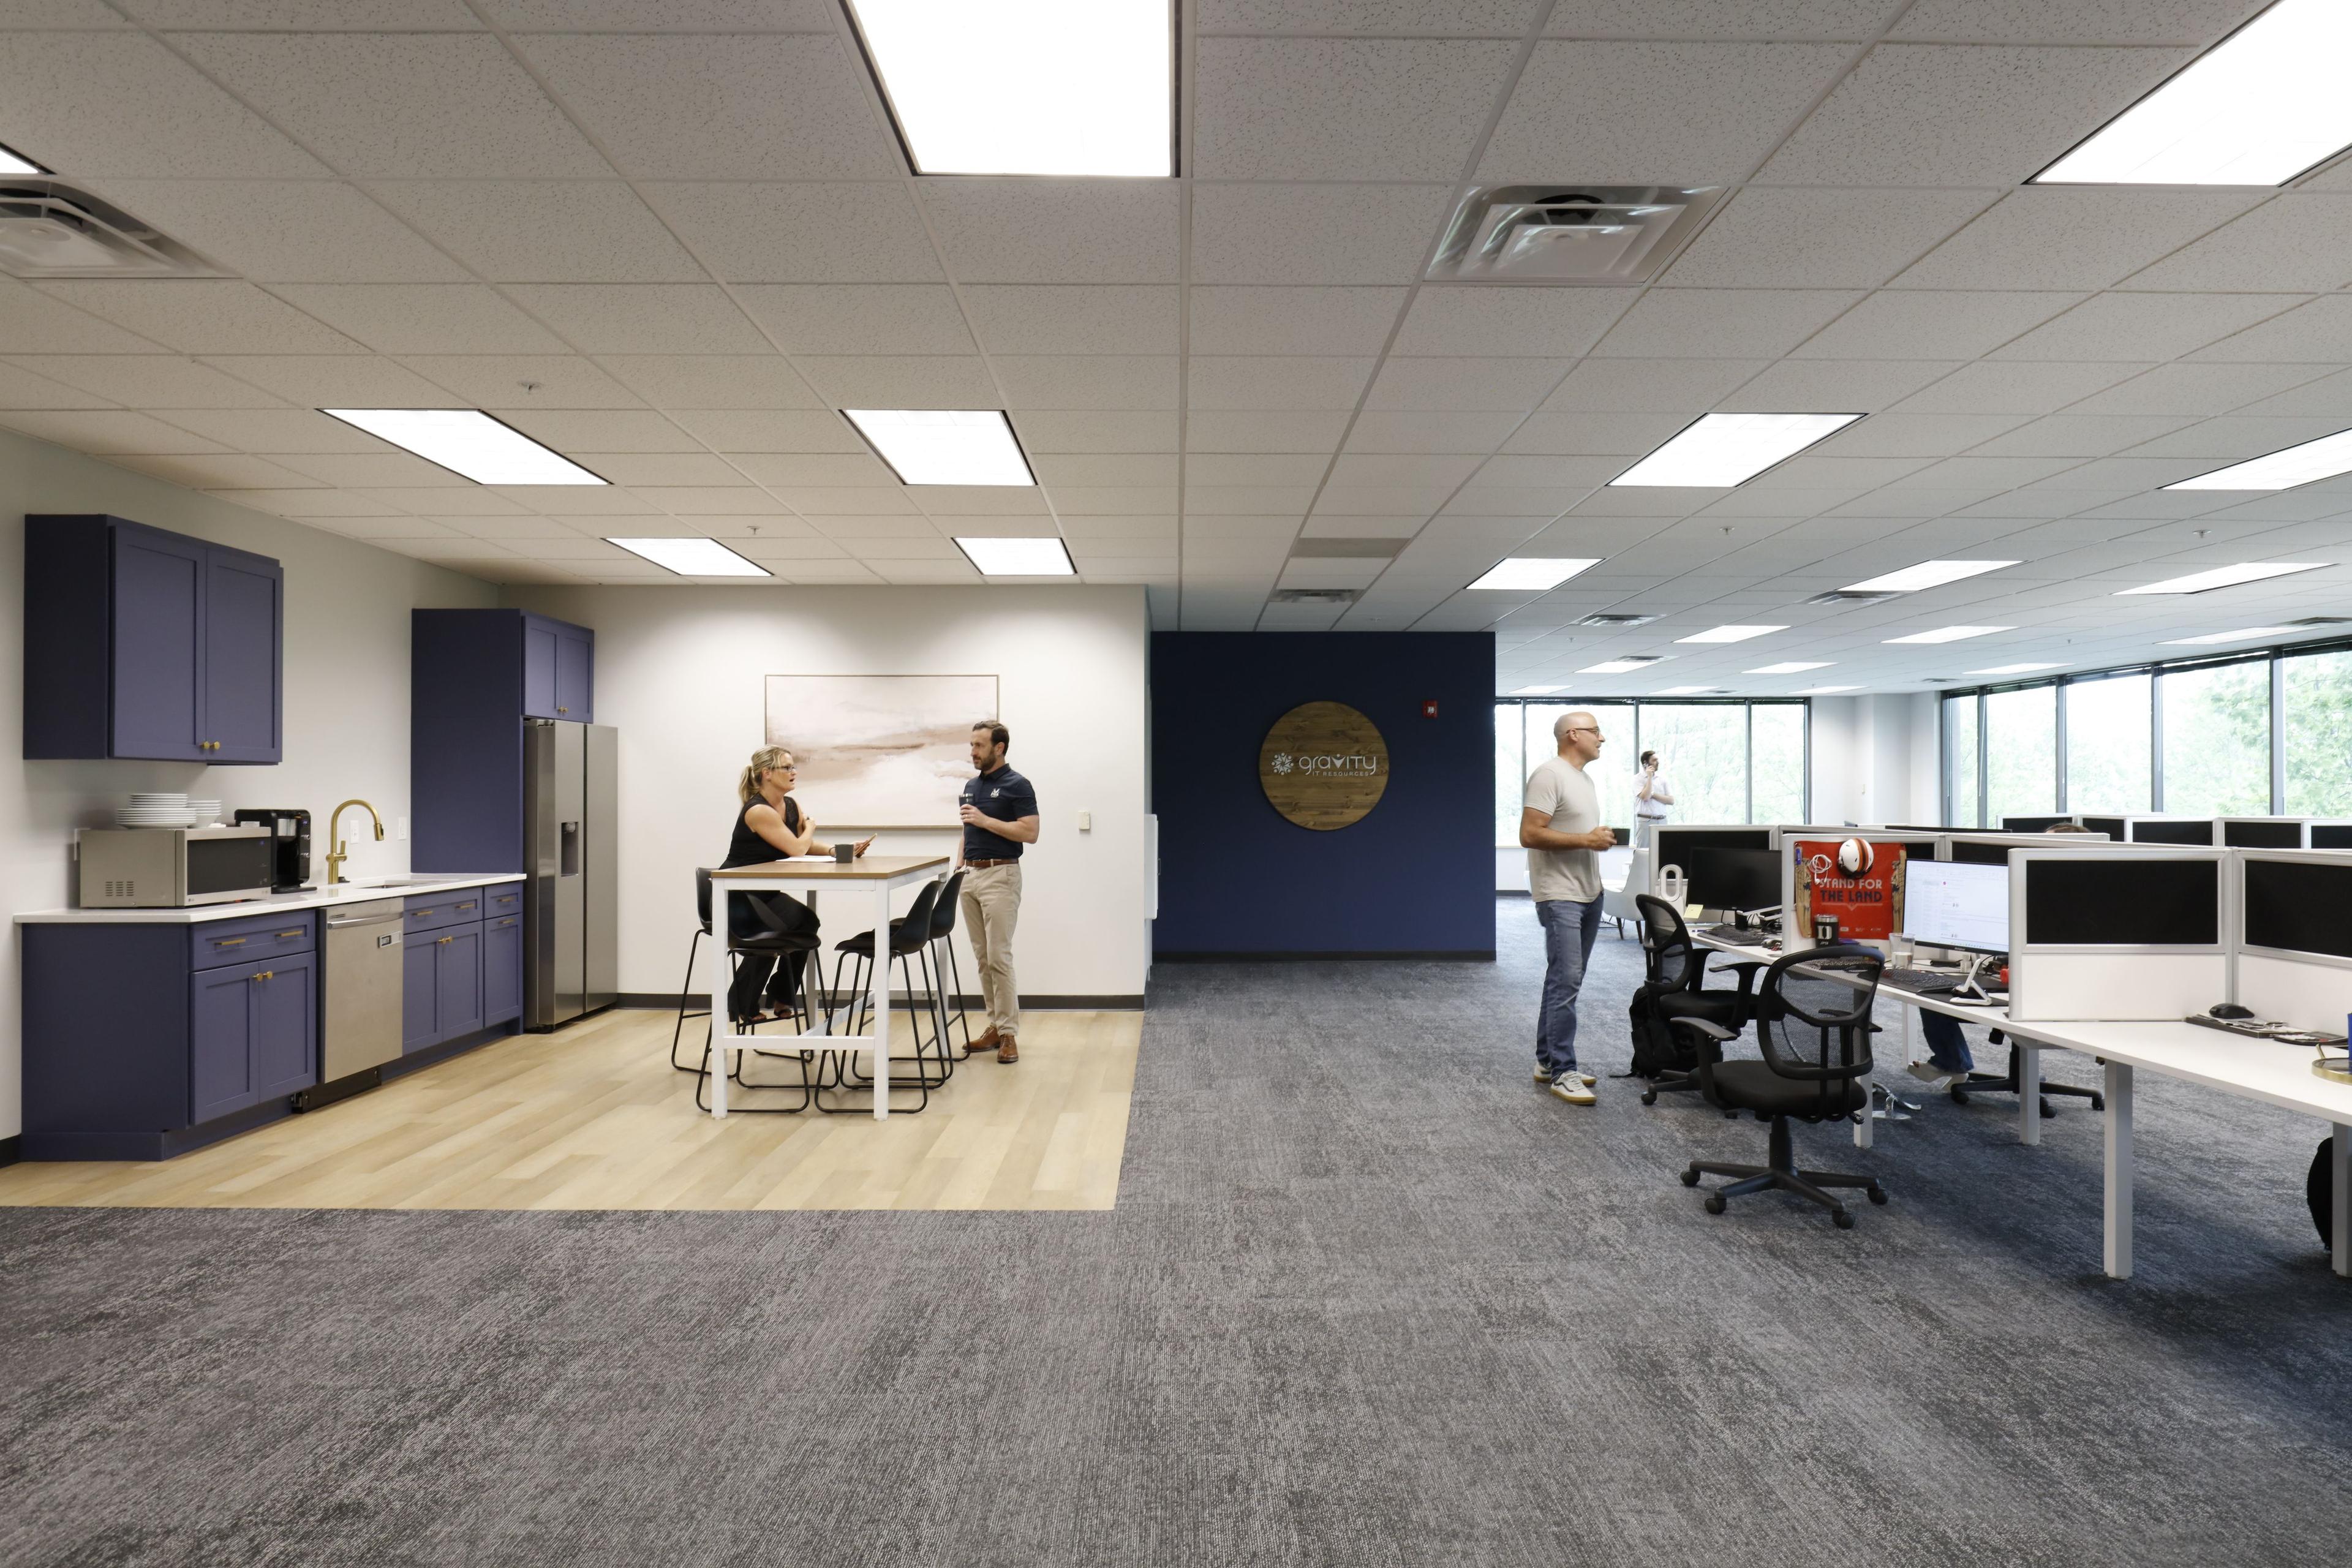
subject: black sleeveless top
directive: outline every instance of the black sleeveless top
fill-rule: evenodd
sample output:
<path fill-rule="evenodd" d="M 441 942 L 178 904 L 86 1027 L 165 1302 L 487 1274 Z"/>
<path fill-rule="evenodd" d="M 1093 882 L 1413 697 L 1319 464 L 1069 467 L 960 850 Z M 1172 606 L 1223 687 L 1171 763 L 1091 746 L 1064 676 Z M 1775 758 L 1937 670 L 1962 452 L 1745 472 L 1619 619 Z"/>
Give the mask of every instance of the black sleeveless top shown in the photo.
<path fill-rule="evenodd" d="M 719 868 L 770 863 L 784 857 L 748 825 L 748 814 L 752 805 L 765 803 L 758 796 L 740 808 L 727 855 Z M 788 795 L 782 809 L 787 827 L 796 834 L 800 832 L 803 816 L 796 801 Z"/>

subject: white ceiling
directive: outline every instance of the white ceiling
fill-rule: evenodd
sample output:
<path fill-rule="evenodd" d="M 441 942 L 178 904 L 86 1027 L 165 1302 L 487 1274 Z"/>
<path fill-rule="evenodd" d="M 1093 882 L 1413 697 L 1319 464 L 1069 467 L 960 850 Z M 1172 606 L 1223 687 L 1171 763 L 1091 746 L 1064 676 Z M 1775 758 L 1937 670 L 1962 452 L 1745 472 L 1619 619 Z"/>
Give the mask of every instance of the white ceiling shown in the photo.
<path fill-rule="evenodd" d="M 220 280 L 0 282 L 0 424 L 275 513 L 503 583 L 673 582 L 601 534 L 712 534 L 795 584 L 977 583 L 951 534 L 1061 532 L 1086 582 L 1142 584 L 1164 628 L 1496 630 L 1501 689 L 1556 682 L 1598 696 L 1698 684 L 1766 694 L 1832 682 L 1887 690 L 2028 658 L 2084 668 L 2156 656 L 2160 639 L 2333 612 L 2352 584 L 2350 479 L 2258 498 L 2158 491 L 2167 482 L 2352 425 L 2352 166 L 2333 165 L 2281 192 L 2021 188 L 2021 182 L 2260 7 L 2246 0 L 1186 0 L 1180 180 L 1132 182 L 910 177 L 834 0 L 18 0 L 0 5 L 1 140 L 174 236 L 236 276 Z M 1422 288 L 1415 281 L 1465 184 L 1551 180 L 1736 186 L 1713 225 L 1648 289 Z M 318 405 L 481 405 L 614 480 L 612 489 L 478 488 L 315 413 Z M 898 487 L 834 411 L 844 405 L 1006 407 L 1036 463 L 1037 490 Z M 1868 413 L 1819 448 L 1732 492 L 1601 488 L 1643 452 L 1709 409 Z M 1805 606 L 1807 596 L 1924 559 L 2014 556 L 2015 569 L 1859 609 Z M 2111 596 L 2117 588 L 2246 558 L 2328 561 L 2328 570 L 2190 599 Z M 1602 563 L 1548 595 L 1462 592 L 1505 553 L 1602 556 Z M 1944 648 L 1882 647 L 1888 636 L 1961 621 L 2018 629 Z M 1738 646 L 1676 647 L 1674 639 L 1726 621 L 1791 627 Z M 1268 605 L 1276 585 L 1363 587 L 1352 608 Z M 1675 655 L 1645 676 L 1577 677 L 1580 667 L 1632 652 Z M 1658 612 L 1653 626 L 1612 636 L 1572 624 L 1606 609 Z M 1739 672 L 1793 658 L 1833 668 L 1780 679 Z"/>

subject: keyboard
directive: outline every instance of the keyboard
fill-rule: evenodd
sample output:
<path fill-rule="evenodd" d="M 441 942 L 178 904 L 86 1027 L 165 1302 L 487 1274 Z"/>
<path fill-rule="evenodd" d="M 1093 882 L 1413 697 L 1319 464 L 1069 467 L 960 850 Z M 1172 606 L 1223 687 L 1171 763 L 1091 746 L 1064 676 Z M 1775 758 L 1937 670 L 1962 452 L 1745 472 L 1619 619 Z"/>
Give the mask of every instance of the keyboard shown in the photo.
<path fill-rule="evenodd" d="M 1882 971 L 1882 984 L 1925 995 L 1946 995 L 1955 992 L 1960 973 L 1953 970 L 1899 969 L 1889 967 Z"/>
<path fill-rule="evenodd" d="M 2317 1031 L 2299 1030 L 2279 1022 L 2252 1019 L 2220 1019 L 2206 1014 L 2186 1016 L 2184 1022 L 2251 1038 L 2258 1038 L 2295 1046 L 2342 1045 L 2346 1037 Z"/>

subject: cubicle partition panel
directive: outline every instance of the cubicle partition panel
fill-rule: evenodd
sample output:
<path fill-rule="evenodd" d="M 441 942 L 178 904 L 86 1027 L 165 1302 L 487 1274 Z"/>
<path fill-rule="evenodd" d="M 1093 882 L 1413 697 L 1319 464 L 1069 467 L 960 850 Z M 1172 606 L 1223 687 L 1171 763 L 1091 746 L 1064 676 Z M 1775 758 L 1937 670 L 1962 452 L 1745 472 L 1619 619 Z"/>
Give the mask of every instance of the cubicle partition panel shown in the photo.
<path fill-rule="evenodd" d="M 2310 817 L 2271 816 L 2217 818 L 2217 844 L 2221 847 L 2254 849 L 2286 850 L 2308 848 L 2307 829 Z"/>
<path fill-rule="evenodd" d="M 2231 874 L 2235 973 L 2231 997 L 2260 1017 L 2314 1031 L 2344 1032 L 2352 1008 L 2352 851 L 2245 851 L 2231 857 Z"/>
<path fill-rule="evenodd" d="M 2151 816 L 2126 817 L 2128 841 L 2138 843 L 2152 843 L 2177 846 L 2214 847 L 2218 845 L 2216 824 L 2213 818 Z"/>
<path fill-rule="evenodd" d="M 2027 815 L 2023 816 L 2004 816 L 2001 820 L 2001 829 L 2006 832 L 2018 833 L 2042 833 L 2055 826 L 2070 824 L 2081 824 L 2082 819 L 2076 815 Z"/>
<path fill-rule="evenodd" d="M 2185 847 L 2157 854 L 2119 845 L 2109 848 L 2040 847 L 2011 850 L 2011 946 L 2009 1016 L 2021 1021 L 2178 1019 L 2230 998 L 2232 884 L 2224 874 L 2229 850 Z"/>
<path fill-rule="evenodd" d="M 2108 842 L 2107 835 L 2089 832 L 2056 837 L 2043 832 L 2004 833 L 1984 830 L 1951 832 L 1941 835 L 1940 858 L 1957 861 L 2007 865 L 2011 849 L 2021 847 L 2080 847 Z"/>
<path fill-rule="evenodd" d="M 1889 873 L 1894 861 L 1888 851 L 1899 850 L 1904 858 L 1943 859 L 1944 836 L 1937 832 L 1904 833 L 1843 826 L 1812 828 L 1785 826 L 1780 828 L 1780 868 L 1785 940 L 1793 943 L 1811 941 L 1811 930 L 1799 924 L 1800 902 L 1806 904 L 1805 920 L 1811 921 L 1812 900 L 1805 896 L 1808 860 L 1818 885 L 1835 887 L 1856 879 L 1871 885 L 1860 890 L 1878 895 L 1866 923 L 1857 927 L 1845 917 L 1851 904 L 1831 910 L 1841 914 L 1841 936 L 1877 942 L 1903 930 L 1902 879 Z M 1844 879 L 1822 847 L 1839 845 L 1848 838 L 1860 839 L 1873 847 L 1873 870 L 1866 879 Z"/>
<path fill-rule="evenodd" d="M 2352 849 L 2352 818 L 2333 818 L 2317 817 L 2308 819 L 2305 835 L 2305 847 L 2315 850 L 2336 850 Z"/>

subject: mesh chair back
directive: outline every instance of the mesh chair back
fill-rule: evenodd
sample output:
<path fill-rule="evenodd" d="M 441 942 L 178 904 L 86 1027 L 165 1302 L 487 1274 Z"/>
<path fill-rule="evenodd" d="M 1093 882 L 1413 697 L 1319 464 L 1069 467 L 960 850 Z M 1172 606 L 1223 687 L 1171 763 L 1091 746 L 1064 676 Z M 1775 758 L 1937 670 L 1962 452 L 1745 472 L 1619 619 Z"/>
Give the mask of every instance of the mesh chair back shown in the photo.
<path fill-rule="evenodd" d="M 1639 939 L 1644 954 L 1647 984 L 1665 989 L 1697 989 L 1706 956 L 1697 949 L 1681 912 L 1666 900 L 1651 895 L 1636 895 Z"/>
<path fill-rule="evenodd" d="M 931 935 L 935 940 L 945 938 L 952 932 L 956 924 L 961 886 L 966 873 L 960 868 L 941 884 L 936 901 L 931 926 Z"/>
<path fill-rule="evenodd" d="M 698 868 L 695 872 L 697 905 L 702 933 L 709 936 L 712 931 L 712 888 L 711 872 L 709 868 Z"/>
<path fill-rule="evenodd" d="M 1767 1062 L 1778 1076 L 1828 1085 L 1862 1077 L 1873 1069 L 1869 1041 L 1872 1011 L 1883 965 L 1881 955 L 1864 948 L 1816 949 L 1785 955 L 1767 970 L 1756 1004 L 1757 1035 Z"/>

